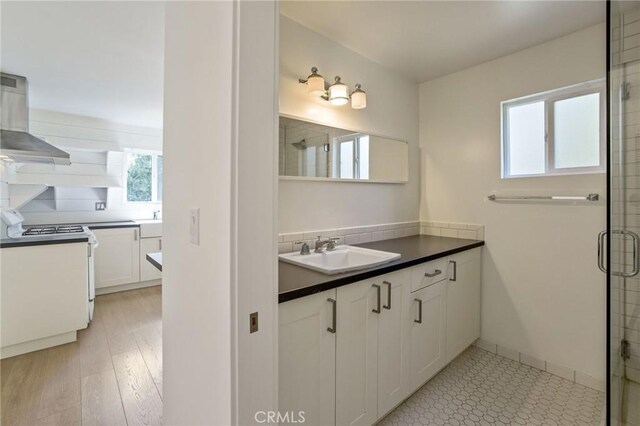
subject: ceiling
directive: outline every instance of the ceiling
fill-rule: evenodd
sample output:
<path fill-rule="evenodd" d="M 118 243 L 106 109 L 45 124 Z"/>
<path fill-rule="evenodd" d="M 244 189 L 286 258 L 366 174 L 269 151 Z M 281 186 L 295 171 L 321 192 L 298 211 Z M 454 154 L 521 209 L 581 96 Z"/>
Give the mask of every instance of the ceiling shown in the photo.
<path fill-rule="evenodd" d="M 162 128 L 164 45 L 164 4 L 160 2 L 46 2 L 2 2 L 1 31 L 2 71 L 27 76 L 30 88 L 30 107 L 52 110 L 101 118 L 120 123 Z"/>
<path fill-rule="evenodd" d="M 605 21 L 605 1 L 557 1 L 282 1 L 280 7 L 281 13 L 320 34 L 366 57 L 419 83 L 507 55 Z"/>

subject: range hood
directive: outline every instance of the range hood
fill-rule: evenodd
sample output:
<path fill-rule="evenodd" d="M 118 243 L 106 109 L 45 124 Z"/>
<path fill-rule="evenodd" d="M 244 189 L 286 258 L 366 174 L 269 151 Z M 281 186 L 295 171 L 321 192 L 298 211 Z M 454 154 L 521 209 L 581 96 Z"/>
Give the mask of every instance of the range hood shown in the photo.
<path fill-rule="evenodd" d="M 25 77 L 3 73 L 0 73 L 0 109 L 1 113 L 0 126 L 0 154 L 20 163 L 40 163 L 60 165 L 70 165 L 70 155 L 43 140 L 28 133 L 28 83 Z"/>

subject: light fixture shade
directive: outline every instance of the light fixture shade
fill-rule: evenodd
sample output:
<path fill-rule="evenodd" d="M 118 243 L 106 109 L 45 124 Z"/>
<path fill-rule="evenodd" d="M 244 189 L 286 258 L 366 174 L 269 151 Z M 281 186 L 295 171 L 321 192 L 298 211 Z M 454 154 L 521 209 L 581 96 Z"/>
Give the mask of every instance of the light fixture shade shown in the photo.
<path fill-rule="evenodd" d="M 318 74 L 311 74 L 307 80 L 308 90 L 309 93 L 315 96 L 320 96 L 324 95 L 325 91 L 324 86 L 325 85 L 324 80 L 322 76 Z"/>
<path fill-rule="evenodd" d="M 361 89 L 361 84 L 356 84 L 356 88 L 351 95 L 351 105 L 353 109 L 362 109 L 366 108 L 367 104 L 366 93 L 365 91 Z"/>
<path fill-rule="evenodd" d="M 335 76 L 335 83 L 329 87 L 329 92 L 328 96 L 329 98 L 329 102 L 333 105 L 346 105 L 349 101 L 349 91 L 347 86 L 341 82 L 340 76 Z"/>

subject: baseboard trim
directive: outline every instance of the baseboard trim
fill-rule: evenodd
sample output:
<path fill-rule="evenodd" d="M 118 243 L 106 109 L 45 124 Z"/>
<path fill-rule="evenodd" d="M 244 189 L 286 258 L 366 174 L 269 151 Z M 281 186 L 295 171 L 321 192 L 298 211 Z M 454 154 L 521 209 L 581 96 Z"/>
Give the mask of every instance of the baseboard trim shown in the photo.
<path fill-rule="evenodd" d="M 0 349 L 0 359 L 3 359 L 56 346 L 73 342 L 77 340 L 77 332 L 75 331 L 65 333 L 40 339 L 35 340 L 4 347 Z"/>
<path fill-rule="evenodd" d="M 112 293 L 125 291 L 143 288 L 155 286 L 162 285 L 162 279 L 158 279 L 156 280 L 152 280 L 141 282 L 120 285 L 100 288 L 96 288 L 96 295 L 103 295 Z"/>
<path fill-rule="evenodd" d="M 533 356 L 518 351 L 514 349 L 504 347 L 497 344 L 480 339 L 477 339 L 474 345 L 479 348 L 506 358 L 516 361 L 520 363 L 549 373 L 565 379 L 601 392 L 605 392 L 605 382 L 585 373 L 544 360 L 539 359 Z"/>

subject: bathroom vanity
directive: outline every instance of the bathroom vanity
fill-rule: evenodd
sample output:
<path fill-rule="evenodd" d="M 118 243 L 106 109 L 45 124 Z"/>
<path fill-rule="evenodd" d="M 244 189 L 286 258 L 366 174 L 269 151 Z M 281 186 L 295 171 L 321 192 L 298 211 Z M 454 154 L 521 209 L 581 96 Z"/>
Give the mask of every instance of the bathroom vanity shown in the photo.
<path fill-rule="evenodd" d="M 481 241 L 419 235 L 359 245 L 363 247 L 402 254 L 402 258 L 378 267 L 345 274 L 327 275 L 279 261 L 279 411 L 298 413 L 303 410 L 306 424 L 329 425 L 374 424 L 419 388 L 479 337 L 481 270 Z"/>

